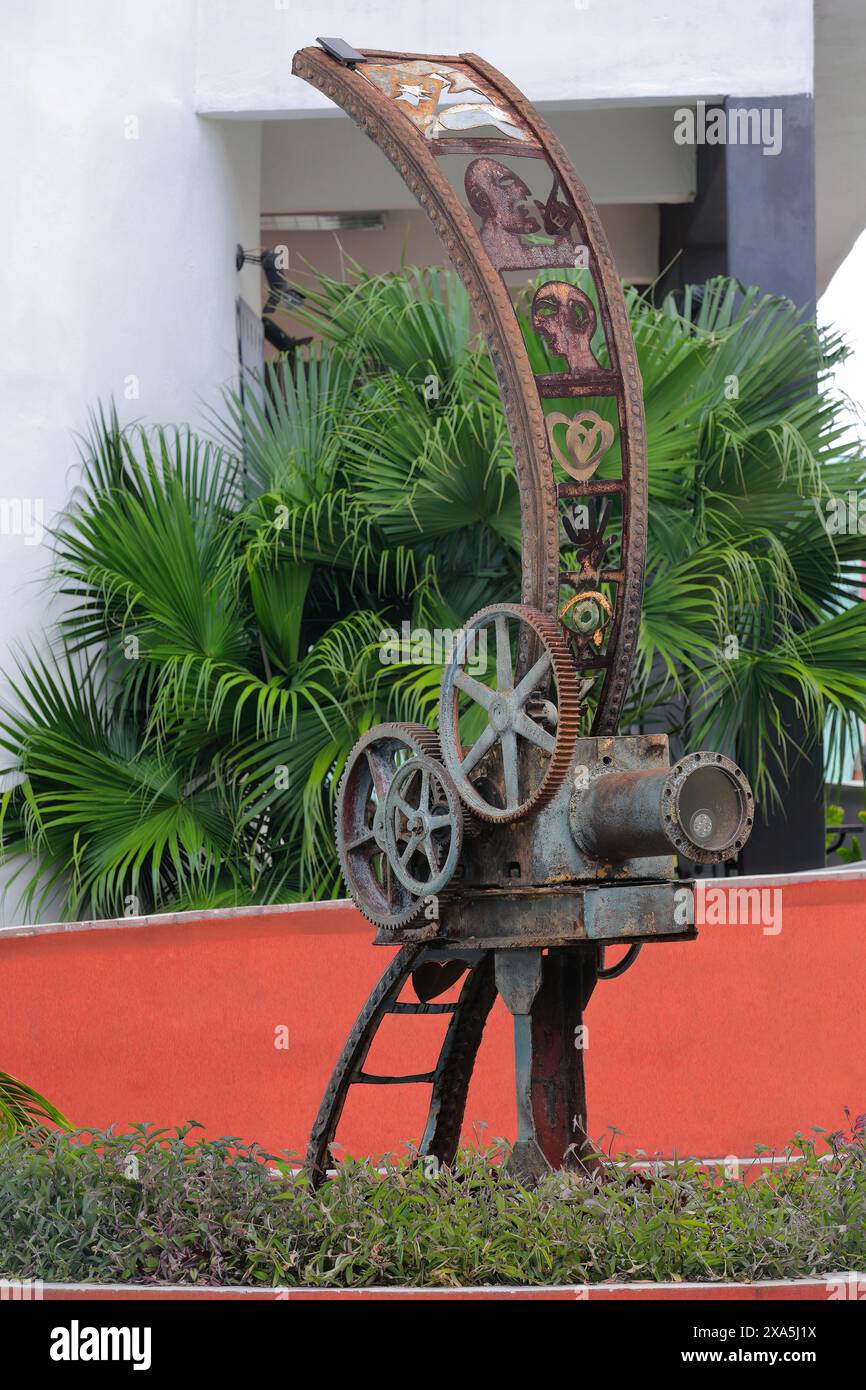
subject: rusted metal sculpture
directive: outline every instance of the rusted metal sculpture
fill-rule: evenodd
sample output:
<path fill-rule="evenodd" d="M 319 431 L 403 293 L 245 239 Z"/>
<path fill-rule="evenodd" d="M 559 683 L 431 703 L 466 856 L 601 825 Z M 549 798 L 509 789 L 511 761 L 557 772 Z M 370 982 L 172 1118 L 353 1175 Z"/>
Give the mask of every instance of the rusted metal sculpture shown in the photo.
<path fill-rule="evenodd" d="M 691 939 L 696 933 L 675 875 L 676 854 L 708 864 L 736 854 L 750 833 L 754 799 L 743 772 L 721 754 L 696 752 L 671 766 L 665 735 L 615 736 L 636 649 L 643 591 L 647 516 L 646 446 L 641 383 L 624 297 L 597 212 L 561 146 L 520 92 L 479 57 L 359 52 L 338 39 L 297 52 L 292 69 L 340 105 L 387 155 L 427 213 L 465 284 L 496 370 L 515 458 L 522 520 L 522 603 L 490 606 L 469 618 L 444 672 L 437 733 L 417 725 L 387 724 L 368 731 L 348 758 L 338 795 L 336 841 L 345 880 L 355 903 L 377 928 L 376 943 L 400 947 L 368 1000 L 343 1047 L 311 1133 L 306 1164 L 319 1181 L 351 1085 L 425 1083 L 433 1088 L 419 1155 L 448 1163 L 456 1151 L 476 1052 L 497 991 L 514 1016 L 518 1134 L 512 1163 L 527 1179 L 580 1155 L 588 1141 L 583 1060 L 575 1038 L 596 980 L 620 974 L 644 943 Z M 375 1035 L 385 1016 L 433 1013 L 449 1016 L 436 1067 L 412 1076 L 377 1076 L 363 1069 Z M 535 372 L 503 276 L 510 271 L 539 272 L 532 300 Z M 630 947 L 624 962 L 605 970 L 604 947 L 616 943 Z M 472 217 L 443 170 L 455 164 Z M 489 655 L 484 671 L 469 668 L 479 649 Z M 456 999 L 435 1002 L 461 981 Z"/>

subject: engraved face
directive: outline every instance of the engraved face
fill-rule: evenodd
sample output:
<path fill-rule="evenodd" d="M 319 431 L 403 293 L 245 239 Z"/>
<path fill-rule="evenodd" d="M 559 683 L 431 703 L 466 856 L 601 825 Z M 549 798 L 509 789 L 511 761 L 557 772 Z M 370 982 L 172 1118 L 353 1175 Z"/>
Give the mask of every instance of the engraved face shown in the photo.
<path fill-rule="evenodd" d="M 554 355 L 565 358 L 572 373 L 599 371 L 599 365 L 590 348 L 597 321 L 595 308 L 587 295 L 574 284 L 555 281 L 541 286 L 534 296 L 532 308 L 532 323 L 535 330 L 546 342 Z"/>
<path fill-rule="evenodd" d="M 484 222 L 495 221 L 502 230 L 515 234 L 530 234 L 538 231 L 539 227 L 530 190 L 520 177 L 501 162 L 484 157 L 475 160 L 466 171 L 465 182 L 467 196 L 471 207 Z"/>

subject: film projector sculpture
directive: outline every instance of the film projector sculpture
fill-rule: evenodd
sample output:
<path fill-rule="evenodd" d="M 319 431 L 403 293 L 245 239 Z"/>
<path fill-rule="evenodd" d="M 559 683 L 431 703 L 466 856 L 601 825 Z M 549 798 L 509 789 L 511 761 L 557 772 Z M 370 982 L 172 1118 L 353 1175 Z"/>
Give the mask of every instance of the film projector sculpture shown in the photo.
<path fill-rule="evenodd" d="M 511 1167 L 528 1180 L 581 1154 L 587 1131 L 583 1057 L 575 1039 L 595 981 L 622 973 L 645 943 L 691 939 L 696 933 L 675 878 L 675 854 L 703 864 L 734 856 L 748 837 L 753 819 L 753 796 L 742 770 L 721 754 L 694 751 L 671 767 L 666 736 L 615 734 L 636 647 L 642 599 L 647 518 L 646 446 L 641 383 L 624 298 L 599 217 L 563 148 L 528 102 L 504 77 L 475 55 L 433 56 L 355 50 L 337 38 L 297 52 L 292 69 L 343 108 L 389 158 L 428 215 L 467 288 L 495 368 L 513 448 L 520 497 L 522 538 L 522 603 L 487 606 L 468 620 L 445 668 L 436 733 L 413 724 L 384 724 L 365 733 L 348 758 L 338 795 L 335 841 L 353 901 L 377 928 L 375 943 L 399 947 L 345 1042 L 313 1127 L 306 1161 L 314 1182 L 322 1179 L 348 1090 L 358 1084 L 426 1083 L 433 1089 L 419 1154 L 449 1164 L 457 1148 L 474 1060 L 497 992 L 513 1015 L 518 1129 Z M 439 1059 L 431 1072 L 397 1077 L 368 1074 L 363 1068 L 375 1035 L 386 1016 L 448 1015 Z M 535 343 L 525 343 L 502 273 L 540 271 L 530 311 Z M 628 946 L 623 960 L 605 970 L 604 950 L 615 943 Z M 444 170 L 462 183 L 472 218 Z M 459 983 L 456 1002 L 434 1002 Z M 478 652 L 487 652 L 486 675 L 475 668 Z M 410 981 L 415 999 L 399 998 Z"/>

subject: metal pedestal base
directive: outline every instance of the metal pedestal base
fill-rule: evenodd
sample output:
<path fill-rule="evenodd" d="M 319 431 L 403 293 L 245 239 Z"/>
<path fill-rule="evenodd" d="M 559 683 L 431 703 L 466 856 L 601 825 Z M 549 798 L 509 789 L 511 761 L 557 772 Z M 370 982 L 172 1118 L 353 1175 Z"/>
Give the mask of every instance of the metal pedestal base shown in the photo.
<path fill-rule="evenodd" d="M 330 1149 L 351 1085 L 431 1084 L 432 1090 L 426 1125 L 418 1147 L 419 1159 L 434 1157 L 441 1164 L 452 1164 L 457 1149 L 471 1075 L 487 1018 L 498 991 L 514 1017 L 517 1138 L 509 1168 L 524 1181 L 536 1181 L 543 1172 L 579 1161 L 587 1146 L 586 1099 L 581 1030 L 582 1014 L 596 980 L 596 946 L 587 942 L 548 950 L 479 951 L 414 944 L 402 947 L 373 990 L 348 1037 L 328 1085 L 311 1132 L 305 1167 L 315 1185 L 326 1176 Z M 388 1015 L 412 1016 L 435 1013 L 451 1015 L 436 1066 L 431 1072 L 400 1076 L 385 1076 L 366 1073 L 363 1067 L 379 1026 Z M 435 991 L 435 969 L 448 965 L 453 978 L 455 961 L 465 966 L 466 977 L 456 1003 L 401 1002 L 399 997 L 410 976 L 425 984 L 420 993 Z"/>

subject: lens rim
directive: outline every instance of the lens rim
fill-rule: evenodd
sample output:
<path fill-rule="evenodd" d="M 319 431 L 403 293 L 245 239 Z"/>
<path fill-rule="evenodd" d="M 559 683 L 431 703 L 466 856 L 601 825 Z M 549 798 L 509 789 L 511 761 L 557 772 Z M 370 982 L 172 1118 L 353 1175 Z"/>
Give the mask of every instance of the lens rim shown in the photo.
<path fill-rule="evenodd" d="M 676 852 L 692 862 L 712 864 L 735 858 L 748 840 L 754 824 L 754 798 L 749 782 L 741 768 L 723 754 L 704 750 L 684 756 L 672 768 L 663 785 L 661 800 L 661 816 L 665 833 Z M 740 812 L 737 827 L 730 840 L 719 848 L 713 849 L 701 844 L 694 839 L 683 821 L 680 806 L 681 794 L 693 774 L 700 768 L 714 768 L 725 773 L 736 791 Z"/>

